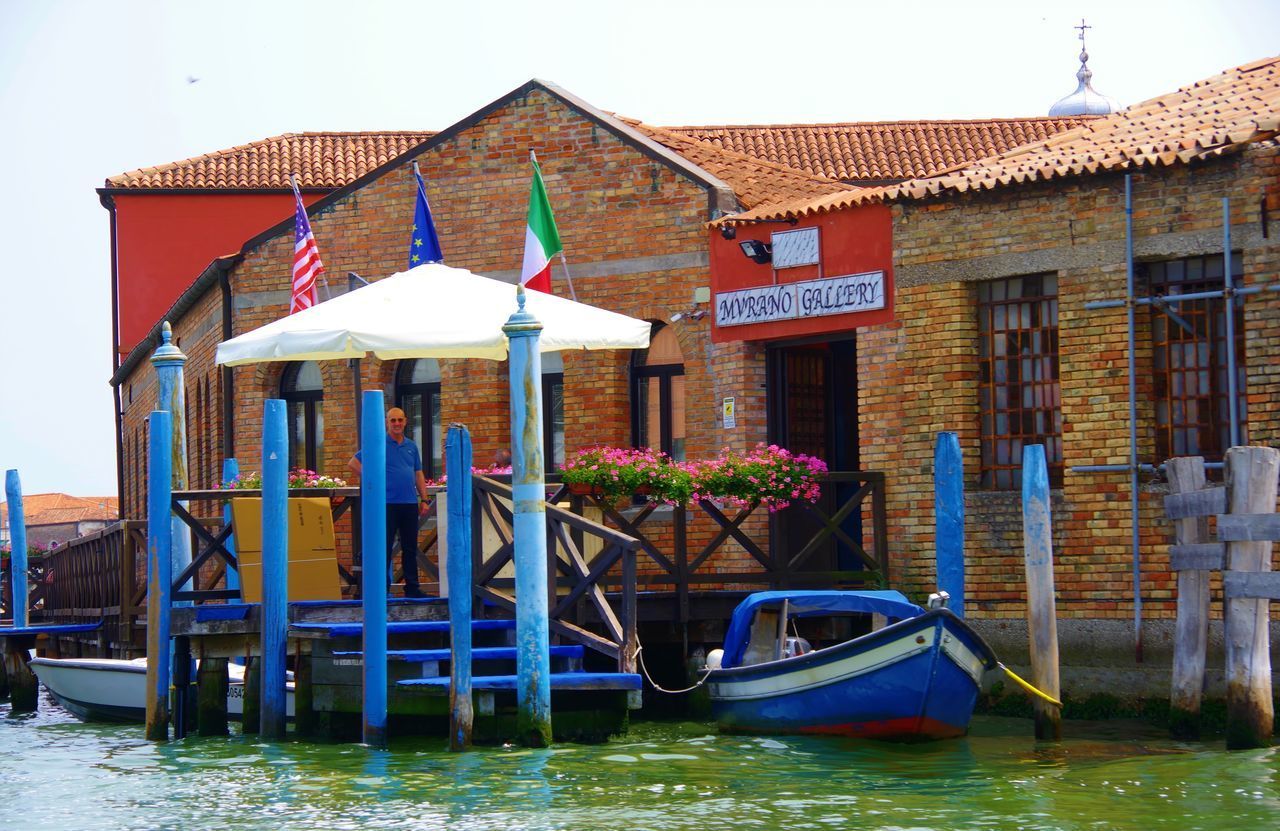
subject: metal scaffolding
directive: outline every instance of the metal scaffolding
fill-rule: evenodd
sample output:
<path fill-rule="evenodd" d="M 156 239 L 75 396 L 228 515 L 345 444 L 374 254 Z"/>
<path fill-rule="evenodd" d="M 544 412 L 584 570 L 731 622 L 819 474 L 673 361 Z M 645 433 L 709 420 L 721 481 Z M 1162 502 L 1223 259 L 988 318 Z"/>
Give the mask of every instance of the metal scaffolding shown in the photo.
<path fill-rule="evenodd" d="M 1235 321 L 1236 298 L 1268 291 L 1280 291 L 1280 283 L 1274 282 L 1242 287 L 1235 286 L 1232 276 L 1231 232 L 1229 198 L 1222 198 L 1224 276 L 1222 289 L 1196 293 L 1135 297 L 1132 174 L 1125 174 L 1126 297 L 1122 300 L 1096 301 L 1085 303 L 1085 310 L 1126 307 L 1127 313 L 1128 392 L 1129 422 L 1129 464 L 1072 466 L 1072 472 L 1105 472 L 1130 471 L 1132 572 L 1134 615 L 1135 660 L 1142 662 L 1142 610 L 1139 517 L 1139 474 L 1154 472 L 1164 465 L 1142 464 L 1138 462 L 1135 311 L 1138 306 L 1150 306 L 1161 310 L 1177 325 L 1186 330 L 1191 328 L 1173 308 L 1185 302 L 1223 298 L 1225 303 L 1229 436 L 1231 446 L 1239 446 L 1241 425 L 1238 402 Z M 1222 463 L 1211 463 L 1205 467 L 1220 468 Z"/>

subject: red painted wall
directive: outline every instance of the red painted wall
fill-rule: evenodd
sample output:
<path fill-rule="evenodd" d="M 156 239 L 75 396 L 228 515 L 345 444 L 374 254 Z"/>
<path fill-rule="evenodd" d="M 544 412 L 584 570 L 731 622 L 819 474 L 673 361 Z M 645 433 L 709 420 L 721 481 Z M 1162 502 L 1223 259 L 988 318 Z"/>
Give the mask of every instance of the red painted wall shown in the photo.
<path fill-rule="evenodd" d="M 884 271 L 885 308 L 879 310 L 779 321 L 712 328 L 712 340 L 717 343 L 744 340 L 772 340 L 828 334 L 891 321 L 894 316 L 892 217 L 890 207 L 874 204 L 823 214 L 802 220 L 795 226 L 774 222 L 738 225 L 735 239 L 725 241 L 718 229 L 710 233 L 711 313 L 714 320 L 717 293 L 770 285 L 775 282 L 773 264 L 757 264 L 743 254 L 739 243 L 753 239 L 769 243 L 772 232 L 819 227 L 821 266 L 801 266 L 776 271 L 776 283 L 782 284 L 876 271 Z"/>
<path fill-rule="evenodd" d="M 116 207 L 117 269 L 119 308 L 119 351 L 126 356 L 215 258 L 238 252 L 245 241 L 292 215 L 294 202 L 291 194 L 204 193 L 182 194 L 137 193 L 113 194 Z M 308 206 L 323 196 L 322 192 L 302 196 Z M 290 264 L 280 264 L 287 274 Z"/>

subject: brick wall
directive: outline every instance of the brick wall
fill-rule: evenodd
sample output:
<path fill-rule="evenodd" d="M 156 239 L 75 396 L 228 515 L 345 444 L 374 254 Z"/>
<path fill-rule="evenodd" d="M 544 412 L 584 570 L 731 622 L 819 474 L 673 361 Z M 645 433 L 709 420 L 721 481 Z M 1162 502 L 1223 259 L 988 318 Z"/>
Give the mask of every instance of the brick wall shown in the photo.
<path fill-rule="evenodd" d="M 1051 271 L 1058 274 L 1061 388 L 1066 474 L 1063 488 L 1052 494 L 1059 617 L 1128 619 L 1133 616 L 1129 473 L 1072 472 L 1074 465 L 1127 464 L 1129 456 L 1126 310 L 1087 310 L 1084 303 L 1125 297 L 1124 177 L 1103 175 L 1056 184 L 1035 184 L 894 207 L 895 272 L 898 284 L 897 323 L 859 332 L 859 398 L 863 467 L 888 472 L 891 546 L 895 573 L 908 589 L 924 592 L 934 583 L 931 455 L 937 431 L 957 431 L 966 460 L 966 543 L 968 607 L 976 617 L 1015 618 L 1025 614 L 1021 542 L 1020 494 L 978 491 L 975 282 Z M 1246 284 L 1277 280 L 1279 254 L 1272 237 L 1264 237 L 1258 207 L 1277 183 L 1278 150 L 1268 142 L 1233 158 L 1196 166 L 1153 170 L 1133 176 L 1136 259 L 1153 260 L 1222 252 L 1222 197 L 1232 198 L 1233 248 L 1242 255 Z M 1272 292 L 1245 300 L 1250 441 L 1275 444 L 1280 387 L 1277 369 L 1277 298 Z M 1162 481 L 1141 477 L 1140 566 L 1145 618 L 1172 618 L 1176 578 L 1168 569 L 1169 524 L 1162 518 Z M 1148 311 L 1139 307 L 1135 318 L 1139 460 L 1154 463 L 1151 354 Z M 1275 223 L 1279 205 L 1271 204 L 1268 218 Z"/>
<path fill-rule="evenodd" d="M 1128 473 L 1074 473 L 1071 465 L 1126 463 L 1129 455 L 1125 310 L 1087 311 L 1085 302 L 1124 297 L 1123 177 L 1100 176 L 894 205 L 896 321 L 858 331 L 858 397 L 862 467 L 886 473 L 893 585 L 920 595 L 934 587 L 932 457 L 936 432 L 956 431 L 966 458 L 969 607 L 976 618 L 1017 618 L 1023 615 L 1020 494 L 977 491 L 978 426 L 975 282 L 1049 271 L 1058 275 L 1065 484 L 1053 497 L 1060 616 L 1128 619 L 1132 616 Z M 508 276 L 520 266 L 529 183 L 528 150 L 538 151 L 580 300 L 656 322 L 690 308 L 694 289 L 710 283 L 706 267 L 707 192 L 541 90 L 493 111 L 418 156 L 448 264 Z M 1155 259 L 1221 252 L 1221 197 L 1232 197 L 1234 245 L 1242 254 L 1247 284 L 1276 279 L 1280 258 L 1272 236 L 1263 237 L 1259 205 L 1274 228 L 1280 220 L 1280 157 L 1271 143 L 1232 157 L 1190 167 L 1146 171 L 1135 176 L 1135 243 L 1139 259 Z M 684 352 L 688 398 L 688 456 L 711 457 L 723 446 L 745 449 L 766 437 L 764 348 L 754 343 L 709 344 L 710 318 L 672 324 Z M 322 209 L 311 221 L 333 285 L 344 285 L 347 270 L 373 279 L 403 269 L 413 205 L 412 173 L 407 163 Z M 564 355 L 567 447 L 630 442 L 627 352 L 585 352 Z M 475 360 L 442 361 L 442 418 L 468 424 L 481 464 L 509 443 L 506 363 Z M 1280 438 L 1279 297 L 1272 292 L 1245 300 L 1250 441 L 1275 444 Z M 231 274 L 236 335 L 277 319 L 286 311 L 292 240 L 289 232 L 250 249 Z M 1168 526 L 1159 509 L 1163 485 L 1143 479 L 1141 526 L 1142 593 L 1148 618 L 1171 617 L 1173 580 L 1167 561 Z M 322 472 L 343 476 L 357 440 L 351 373 L 345 362 L 326 363 Z M 145 415 L 154 405 L 153 371 L 145 362 L 125 383 L 126 517 L 144 513 Z M 242 470 L 258 470 L 263 400 L 279 395 L 279 364 L 235 369 L 236 451 Z M 217 386 L 211 351 L 220 334 L 220 299 L 215 288 L 173 326 L 188 360 L 188 402 L 196 378 Z M 1139 458 L 1152 461 L 1147 315 L 1138 315 Z M 394 363 L 361 361 L 361 385 L 393 391 Z M 709 567 L 722 573 L 755 567 L 743 550 L 729 546 Z M 728 395 L 737 398 L 737 428 L 722 429 L 719 402 Z M 191 423 L 209 422 L 204 441 L 222 436 L 215 406 Z M 708 539 L 713 528 L 700 519 L 690 531 L 691 543 Z M 671 535 L 659 524 L 654 535 L 663 544 Z M 566 293 L 557 267 L 557 293 Z M 751 528 L 763 539 L 763 520 Z"/>
<path fill-rule="evenodd" d="M 709 284 L 704 224 L 709 204 L 707 186 L 659 162 L 545 92 L 537 90 L 511 101 L 418 156 L 447 264 L 508 278 L 521 267 L 530 178 L 529 150 L 536 150 L 580 301 L 673 327 L 684 354 L 688 401 L 687 446 L 690 458 L 714 456 L 722 446 L 745 447 L 764 438 L 764 355 L 758 347 L 738 344 L 709 348 L 710 319 L 669 322 L 671 314 L 690 310 L 695 289 Z M 333 290 L 345 290 L 347 271 L 374 279 L 405 269 L 414 194 L 411 162 L 406 163 L 314 213 L 310 220 Z M 629 350 L 564 354 L 567 450 L 598 443 L 630 443 Z M 472 434 L 476 461 L 485 464 L 498 449 L 510 446 L 507 362 L 441 359 L 442 421 L 466 423 Z M 288 231 L 248 250 L 229 276 L 235 300 L 234 334 L 244 333 L 285 315 L 293 235 Z M 358 442 L 351 371 L 345 361 L 324 362 L 324 442 L 318 466 L 322 473 L 352 478 L 345 467 Z M 263 364 L 234 369 L 236 455 L 241 470 L 259 470 L 263 401 L 278 396 L 283 365 Z M 134 482 L 144 461 L 130 452 L 134 431 L 145 453 L 144 418 L 154 405 L 154 371 L 145 362 L 126 381 L 126 479 Z M 209 376 L 220 329 L 211 330 L 212 341 L 188 344 L 188 332 L 221 310 L 216 286 L 174 327 L 189 358 L 187 376 Z M 362 388 L 383 389 L 392 401 L 396 364 L 369 358 L 360 362 Z M 725 432 L 719 422 L 719 399 L 731 395 L 738 397 L 738 428 Z M 711 538 L 711 522 L 699 520 L 691 532 L 692 540 Z M 129 500 L 126 516 L 145 514 L 143 497 Z M 568 295 L 559 264 L 553 271 L 556 294 Z M 746 557 L 735 546 L 725 551 L 729 561 Z M 669 540 L 670 523 L 655 536 Z M 212 431 L 221 414 L 214 407 Z"/>

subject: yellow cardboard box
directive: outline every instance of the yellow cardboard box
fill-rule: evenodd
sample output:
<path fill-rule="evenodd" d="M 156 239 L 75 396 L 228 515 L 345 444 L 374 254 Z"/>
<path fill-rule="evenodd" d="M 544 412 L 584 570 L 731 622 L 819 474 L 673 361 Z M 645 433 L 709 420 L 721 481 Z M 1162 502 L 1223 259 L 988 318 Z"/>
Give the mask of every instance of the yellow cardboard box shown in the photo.
<path fill-rule="evenodd" d="M 288 498 L 288 600 L 341 600 L 341 595 L 333 522 L 329 499 L 324 497 Z M 230 500 L 236 552 L 238 558 L 242 597 L 245 602 L 262 602 L 262 511 L 260 498 L 244 497 Z"/>

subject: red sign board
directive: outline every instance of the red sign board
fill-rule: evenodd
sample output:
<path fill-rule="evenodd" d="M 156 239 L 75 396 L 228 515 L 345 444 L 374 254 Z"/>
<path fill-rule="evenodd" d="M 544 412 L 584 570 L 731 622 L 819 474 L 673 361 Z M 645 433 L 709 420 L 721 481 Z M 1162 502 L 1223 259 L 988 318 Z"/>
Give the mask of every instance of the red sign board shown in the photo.
<path fill-rule="evenodd" d="M 712 232 L 710 242 L 712 338 L 716 342 L 740 340 L 775 340 L 845 332 L 859 327 L 884 323 L 893 319 L 892 228 L 891 209 L 883 205 L 867 205 L 802 219 L 793 226 L 781 221 L 736 225 L 733 238 L 727 240 L 718 229 Z M 765 244 L 773 247 L 767 262 L 762 262 Z"/>

